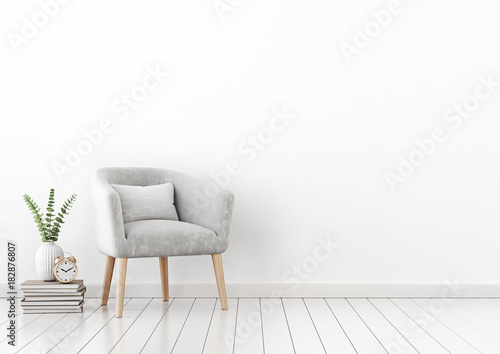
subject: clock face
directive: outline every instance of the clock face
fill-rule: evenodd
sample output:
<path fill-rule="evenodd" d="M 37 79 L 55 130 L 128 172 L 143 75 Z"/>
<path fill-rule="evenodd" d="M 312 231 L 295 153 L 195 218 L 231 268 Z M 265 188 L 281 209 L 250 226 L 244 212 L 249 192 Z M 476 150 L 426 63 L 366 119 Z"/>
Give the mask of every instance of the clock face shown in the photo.
<path fill-rule="evenodd" d="M 76 276 L 77 274 L 77 269 L 74 263 L 67 261 L 61 261 L 56 267 L 56 276 L 60 282 L 69 282 L 73 280 Z"/>

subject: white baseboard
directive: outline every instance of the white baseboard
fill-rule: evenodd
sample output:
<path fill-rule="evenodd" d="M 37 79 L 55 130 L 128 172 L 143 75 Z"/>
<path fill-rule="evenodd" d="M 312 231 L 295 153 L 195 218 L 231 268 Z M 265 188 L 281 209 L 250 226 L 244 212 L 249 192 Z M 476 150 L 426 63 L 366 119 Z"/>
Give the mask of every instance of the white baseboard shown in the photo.
<path fill-rule="evenodd" d="M 227 284 L 227 297 L 500 297 L 500 284 L 453 284 L 448 284 L 303 284 L 296 286 L 289 284 Z M 215 284 L 171 284 L 169 290 L 171 297 L 218 297 L 217 289 Z M 160 284 L 141 284 L 134 283 L 126 285 L 125 295 L 129 297 L 161 297 Z M 87 297 L 99 297 L 102 289 L 102 284 L 87 284 Z M 2 291 L 1 296 L 6 296 L 6 287 L 3 283 L 0 287 Z M 110 294 L 111 298 L 116 295 L 115 285 L 113 284 Z M 19 296 L 23 295 L 18 291 Z"/>

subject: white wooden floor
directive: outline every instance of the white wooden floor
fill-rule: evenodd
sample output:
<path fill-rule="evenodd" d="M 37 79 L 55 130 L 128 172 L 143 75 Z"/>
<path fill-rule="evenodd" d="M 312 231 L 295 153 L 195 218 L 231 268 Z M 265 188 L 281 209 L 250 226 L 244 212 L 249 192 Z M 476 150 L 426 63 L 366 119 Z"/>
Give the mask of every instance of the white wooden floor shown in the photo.
<path fill-rule="evenodd" d="M 74 314 L 18 315 L 17 348 L 8 346 L 5 336 L 0 337 L 0 353 L 117 353 L 178 353 L 182 354 L 201 353 L 214 354 L 237 353 L 274 353 L 279 354 L 296 353 L 313 354 L 318 353 L 361 354 L 384 353 L 424 353 L 429 354 L 452 353 L 500 353 L 500 299 L 468 299 L 342 298 L 238 298 L 228 299 L 230 310 L 222 311 L 216 298 L 176 298 L 164 303 L 160 298 L 126 298 L 123 319 L 114 318 L 114 299 L 110 299 L 108 307 L 101 307 L 97 298 L 86 299 L 83 313 Z M 2 328 L 7 328 L 6 321 L 1 324 Z M 5 310 L 6 304 L 1 304 L 0 309 Z"/>

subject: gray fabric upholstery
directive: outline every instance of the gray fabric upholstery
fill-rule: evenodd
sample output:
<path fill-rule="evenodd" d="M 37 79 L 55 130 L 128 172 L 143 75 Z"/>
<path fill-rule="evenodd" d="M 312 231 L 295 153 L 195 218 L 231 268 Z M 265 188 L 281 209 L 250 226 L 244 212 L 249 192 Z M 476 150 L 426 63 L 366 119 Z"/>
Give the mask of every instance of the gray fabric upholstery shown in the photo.
<path fill-rule="evenodd" d="M 222 253 L 228 248 L 230 225 L 234 201 L 234 197 L 231 192 L 220 188 L 214 183 L 207 183 L 197 180 L 178 172 L 156 168 L 104 168 L 96 171 L 92 176 L 91 182 L 94 208 L 94 216 L 98 248 L 101 253 L 117 258 L 162 257 L 174 255 L 188 255 Z M 180 222 L 177 228 L 165 226 L 175 222 L 161 223 L 124 223 L 120 198 L 118 194 L 111 184 L 142 186 L 158 185 L 165 183 L 174 183 L 174 202 Z M 159 230 L 154 232 L 144 225 L 158 224 Z M 209 231 L 213 232 L 216 237 L 209 237 Z M 151 242 L 146 242 L 147 235 L 151 236 Z M 186 224 L 193 224 L 191 228 L 187 228 Z M 130 240 L 126 235 L 126 229 L 129 234 Z M 163 236 L 158 235 L 165 235 L 165 240 L 160 240 Z M 168 242 L 169 236 L 174 241 Z M 195 226 L 202 227 L 198 230 Z M 145 232 L 141 237 L 140 232 Z"/>
<path fill-rule="evenodd" d="M 148 220 L 142 221 L 130 222 L 125 224 L 125 235 L 130 248 L 130 252 L 137 256 L 157 256 L 203 255 L 223 253 L 227 247 L 223 239 L 218 238 L 214 232 L 200 226 L 184 222 L 161 220 Z M 165 250 L 168 250 L 168 254 L 165 254 Z"/>
<path fill-rule="evenodd" d="M 174 204 L 174 187 L 172 183 L 167 183 L 151 186 L 134 186 L 113 184 L 111 185 L 118 193 L 120 198 L 124 223 L 143 220 L 179 220 Z"/>

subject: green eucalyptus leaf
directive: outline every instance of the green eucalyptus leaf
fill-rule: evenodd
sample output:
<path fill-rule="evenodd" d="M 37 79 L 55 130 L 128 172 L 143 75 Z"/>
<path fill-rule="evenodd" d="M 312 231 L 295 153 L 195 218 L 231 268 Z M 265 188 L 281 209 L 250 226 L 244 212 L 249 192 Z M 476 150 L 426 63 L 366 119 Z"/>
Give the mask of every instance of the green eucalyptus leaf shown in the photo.
<path fill-rule="evenodd" d="M 72 208 L 77 196 L 76 194 L 71 195 L 63 204 L 60 211 L 55 216 L 54 204 L 55 206 L 55 189 L 51 187 L 46 210 L 47 214 L 40 213 L 41 209 L 35 201 L 26 193 L 23 195 L 23 199 L 29 210 L 30 210 L 37 228 L 42 237 L 42 242 L 57 241 L 60 232 L 61 226 L 64 222 L 65 215 L 68 215 L 68 210 Z"/>

